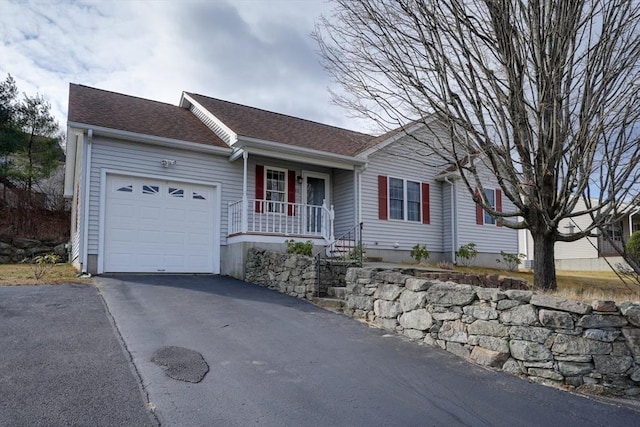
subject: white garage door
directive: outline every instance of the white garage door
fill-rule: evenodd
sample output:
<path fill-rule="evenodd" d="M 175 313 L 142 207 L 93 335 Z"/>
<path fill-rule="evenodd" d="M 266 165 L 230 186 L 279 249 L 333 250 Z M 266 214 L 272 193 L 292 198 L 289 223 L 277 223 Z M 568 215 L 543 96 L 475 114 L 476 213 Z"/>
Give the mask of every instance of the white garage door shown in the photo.
<path fill-rule="evenodd" d="M 104 272 L 168 272 L 209 273 L 213 272 L 214 216 L 214 187 L 152 179 L 114 175 L 107 175 L 107 183 L 105 215 Z"/>

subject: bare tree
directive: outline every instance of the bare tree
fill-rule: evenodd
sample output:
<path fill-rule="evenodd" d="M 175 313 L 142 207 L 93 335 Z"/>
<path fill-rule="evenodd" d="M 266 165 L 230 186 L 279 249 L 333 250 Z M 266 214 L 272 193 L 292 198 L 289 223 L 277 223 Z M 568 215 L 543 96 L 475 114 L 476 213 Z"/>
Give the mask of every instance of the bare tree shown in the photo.
<path fill-rule="evenodd" d="M 593 234 L 625 213 L 622 204 L 639 204 L 640 120 L 640 5 L 634 0 L 338 0 L 332 15 L 321 17 L 314 32 L 325 66 L 344 90 L 333 93 L 335 101 L 359 115 L 370 118 L 386 129 L 417 122 L 429 126 L 435 116 L 448 131 L 447 137 L 423 141 L 448 164 L 456 168 L 474 200 L 509 228 L 530 230 L 534 241 L 534 285 L 539 288 L 556 288 L 554 245 L 557 241 L 571 242 Z M 512 212 L 499 212 L 485 199 L 480 170 L 488 167 L 515 208 Z M 584 215 L 592 217 L 591 225 L 569 234 L 558 228 L 561 220 Z M 580 199 L 586 202 L 586 208 L 576 208 Z"/>

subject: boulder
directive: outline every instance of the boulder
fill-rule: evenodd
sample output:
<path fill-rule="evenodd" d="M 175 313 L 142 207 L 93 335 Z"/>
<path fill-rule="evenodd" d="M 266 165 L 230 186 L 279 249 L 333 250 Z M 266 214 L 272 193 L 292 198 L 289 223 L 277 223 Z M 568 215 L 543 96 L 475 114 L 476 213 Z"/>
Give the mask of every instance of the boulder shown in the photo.
<path fill-rule="evenodd" d="M 35 247 L 40 246 L 41 242 L 38 240 L 23 238 L 14 238 L 13 241 L 13 246 L 20 249 L 30 249 Z"/>
<path fill-rule="evenodd" d="M 460 320 L 454 320 L 452 321 L 445 321 L 441 327 L 438 333 L 438 338 L 442 340 L 455 342 L 462 343 L 467 343 L 468 337 L 466 332 L 464 323 Z"/>
<path fill-rule="evenodd" d="M 539 317 L 540 323 L 544 326 L 555 328 L 568 329 L 574 329 L 574 323 L 572 315 L 566 312 L 553 310 L 539 309 Z"/>
<path fill-rule="evenodd" d="M 612 342 L 622 333 L 618 330 L 610 330 L 592 329 L 588 329 L 584 331 L 583 336 L 588 339 L 607 342 Z"/>
<path fill-rule="evenodd" d="M 544 343 L 551 334 L 552 330 L 540 327 L 533 327 L 513 326 L 509 328 L 509 336 L 513 339 L 529 341 L 540 343 Z"/>
<path fill-rule="evenodd" d="M 406 329 L 427 330 L 432 326 L 433 320 L 429 312 L 425 309 L 418 309 L 413 311 L 402 314 L 399 318 L 399 322 L 402 327 Z"/>
<path fill-rule="evenodd" d="M 594 370 L 594 366 L 593 363 L 585 363 L 564 361 L 560 361 L 558 364 L 558 369 L 560 373 L 566 376 L 575 376 L 588 374 Z"/>
<path fill-rule="evenodd" d="M 374 312 L 376 316 L 384 318 L 396 318 L 402 311 L 398 302 L 393 301 L 379 300 L 374 300 Z"/>
<path fill-rule="evenodd" d="M 399 297 L 403 290 L 403 288 L 399 286 L 392 284 L 381 284 L 377 289 L 374 294 L 374 298 L 379 299 L 390 301 L 394 301 Z"/>
<path fill-rule="evenodd" d="M 507 327 L 494 320 L 477 320 L 469 325 L 468 324 L 467 330 L 468 334 L 473 335 L 482 335 L 498 337 L 506 337 L 509 335 L 508 332 Z"/>
<path fill-rule="evenodd" d="M 577 325 L 584 328 L 612 328 L 625 326 L 628 324 L 627 320 L 623 317 L 618 315 L 608 314 L 589 314 L 581 317 L 578 322 Z"/>
<path fill-rule="evenodd" d="M 640 304 L 638 303 L 625 302 L 620 305 L 620 309 L 623 316 L 633 325 L 640 328 Z"/>
<path fill-rule="evenodd" d="M 493 367 L 498 368 L 502 367 L 509 358 L 509 353 L 502 353 L 492 350 L 477 346 L 473 348 L 470 357 L 471 360 L 480 365 Z"/>
<path fill-rule="evenodd" d="M 590 355 L 599 355 L 610 354 L 612 347 L 610 343 L 588 339 L 578 336 L 559 334 L 558 335 L 553 343 L 552 350 L 554 354 L 567 354 Z"/>
<path fill-rule="evenodd" d="M 471 305 L 463 307 L 463 311 L 465 315 L 471 316 L 477 319 L 488 320 L 493 320 L 498 318 L 498 313 L 496 309 L 487 304 L 481 305 Z"/>
<path fill-rule="evenodd" d="M 500 313 L 500 319 L 503 324 L 510 325 L 535 325 L 538 321 L 538 319 L 535 308 L 530 304 L 525 305 L 521 305 L 504 311 Z"/>
<path fill-rule="evenodd" d="M 424 279 L 412 278 L 408 278 L 405 283 L 405 288 L 411 291 L 418 292 L 426 290 L 434 283 L 430 281 Z"/>
<path fill-rule="evenodd" d="M 524 361 L 546 361 L 552 359 L 553 357 L 552 353 L 544 345 L 528 341 L 516 340 L 511 340 L 509 344 L 511 355 L 516 359 Z"/>
<path fill-rule="evenodd" d="M 408 290 L 404 290 L 400 295 L 400 300 L 399 298 L 401 308 L 403 312 L 411 311 L 424 306 L 426 301 L 426 292 L 416 292 Z"/>
<path fill-rule="evenodd" d="M 469 285 L 462 285 L 446 282 L 448 283 L 436 283 L 427 290 L 427 301 L 432 304 L 444 306 L 463 306 L 472 302 L 476 297 L 476 293 L 475 288 Z"/>
<path fill-rule="evenodd" d="M 568 300 L 564 298 L 549 295 L 539 294 L 534 294 L 531 298 L 530 303 L 536 306 L 555 309 L 580 314 L 587 314 L 591 312 L 592 308 L 591 306 L 580 302 Z"/>
<path fill-rule="evenodd" d="M 628 369 L 632 366 L 633 362 L 633 358 L 629 356 L 618 356 L 598 355 L 594 355 L 593 358 L 596 371 L 603 374 L 622 374 L 626 373 Z"/>
<path fill-rule="evenodd" d="M 592 302 L 591 306 L 594 311 L 607 312 L 615 312 L 617 311 L 617 307 L 615 301 L 605 300 L 597 300 Z"/>

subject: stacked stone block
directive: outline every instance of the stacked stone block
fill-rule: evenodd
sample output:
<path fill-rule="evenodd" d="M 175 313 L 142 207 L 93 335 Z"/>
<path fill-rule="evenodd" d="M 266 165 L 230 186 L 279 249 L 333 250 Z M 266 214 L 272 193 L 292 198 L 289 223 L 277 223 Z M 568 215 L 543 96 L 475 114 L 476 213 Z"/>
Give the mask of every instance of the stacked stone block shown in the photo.
<path fill-rule="evenodd" d="M 397 272 L 368 269 L 350 269 L 347 274 L 347 290 L 345 314 L 372 322 L 382 328 L 402 334 L 414 340 L 437 346 L 476 363 L 527 377 L 534 381 L 550 385 L 568 387 L 591 393 L 609 393 L 640 397 L 640 303 L 625 303 L 618 306 L 612 301 L 595 301 L 591 305 L 558 297 L 521 290 L 504 290 L 417 278 Z"/>

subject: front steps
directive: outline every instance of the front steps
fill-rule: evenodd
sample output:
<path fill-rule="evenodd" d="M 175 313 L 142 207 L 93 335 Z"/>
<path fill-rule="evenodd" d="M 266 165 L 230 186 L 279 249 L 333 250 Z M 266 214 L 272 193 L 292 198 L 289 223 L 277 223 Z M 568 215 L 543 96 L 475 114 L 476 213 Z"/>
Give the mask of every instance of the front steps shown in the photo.
<path fill-rule="evenodd" d="M 326 309 L 339 313 L 342 313 L 344 308 L 346 292 L 346 287 L 338 287 L 330 286 L 327 290 L 327 295 L 322 297 L 314 297 L 312 301 L 315 304 Z"/>

